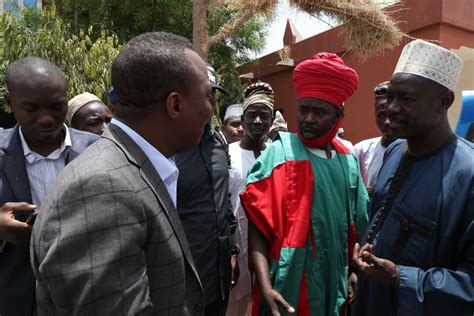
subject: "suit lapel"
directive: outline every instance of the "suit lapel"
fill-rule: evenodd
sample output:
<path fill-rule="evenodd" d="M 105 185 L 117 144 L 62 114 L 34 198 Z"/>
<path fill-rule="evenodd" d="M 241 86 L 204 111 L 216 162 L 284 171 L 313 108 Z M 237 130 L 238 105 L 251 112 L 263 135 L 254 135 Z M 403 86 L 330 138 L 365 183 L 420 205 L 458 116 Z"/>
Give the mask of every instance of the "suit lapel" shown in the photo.
<path fill-rule="evenodd" d="M 67 127 L 68 129 L 71 141 L 71 146 L 66 149 L 65 154 L 65 164 L 69 163 L 82 153 L 86 148 L 94 142 L 101 138 L 100 136 L 89 133 L 85 133 L 81 131 L 76 130 L 72 128 Z"/>
<path fill-rule="evenodd" d="M 65 127 L 69 129 L 69 133 L 71 140 L 71 147 L 68 148 L 65 154 L 65 163 L 66 165 L 78 156 L 87 146 L 82 145 L 82 141 L 81 139 L 77 139 L 76 134 L 73 130 L 67 127 Z"/>
<path fill-rule="evenodd" d="M 3 158 L 3 164 L 4 172 L 8 180 L 10 186 L 15 196 L 15 201 L 9 201 L 12 202 L 16 201 L 32 203 L 31 192 L 26 168 L 26 164 L 23 149 L 21 143 L 19 132 L 19 125 L 17 124 L 10 132 L 2 148 L 5 154 Z M 24 212 L 17 212 L 17 215 L 20 219 Z"/>
<path fill-rule="evenodd" d="M 4 144 L 4 148 L 3 149 L 5 153 L 3 165 L 4 171 L 17 200 L 18 201 L 25 201 L 31 203 L 31 195 L 29 182 L 27 174 L 24 154 L 19 134 L 19 126 L 17 125 L 11 132 Z"/>
<path fill-rule="evenodd" d="M 120 128 L 113 124 L 108 124 L 108 130 L 104 132 L 103 137 L 108 138 L 115 142 L 126 154 L 131 162 L 139 167 L 141 177 L 149 186 L 161 205 L 179 242 L 186 259 L 192 268 L 198 280 L 199 280 L 198 274 L 193 261 L 188 242 L 177 211 L 161 178 L 150 161 L 134 141 Z"/>
<path fill-rule="evenodd" d="M 72 161 L 74 159 L 81 153 L 77 151 L 76 150 L 74 147 L 74 142 L 72 142 L 72 146 L 69 148 L 65 150 L 67 150 L 65 154 L 65 165 L 66 165 Z"/>

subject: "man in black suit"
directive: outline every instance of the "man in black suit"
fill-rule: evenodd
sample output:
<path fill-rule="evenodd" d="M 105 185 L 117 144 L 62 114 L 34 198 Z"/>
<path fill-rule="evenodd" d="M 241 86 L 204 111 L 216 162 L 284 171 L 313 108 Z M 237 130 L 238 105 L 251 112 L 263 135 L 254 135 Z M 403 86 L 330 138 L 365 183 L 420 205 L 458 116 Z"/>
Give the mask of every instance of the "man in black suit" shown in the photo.
<path fill-rule="evenodd" d="M 174 157 L 179 171 L 179 176 L 177 184 L 177 208 L 203 287 L 205 296 L 205 316 L 224 316 L 227 309 L 230 288 L 236 285 L 239 275 L 237 260 L 239 251 L 235 244 L 234 238 L 236 223 L 229 197 L 229 171 L 230 163 L 226 141 L 216 130 L 209 119 L 206 124 L 198 147 L 178 152 Z M 226 92 L 217 82 L 217 76 L 212 66 L 208 65 L 208 78 L 211 85 L 211 105 L 215 108 L 217 91 Z"/>
<path fill-rule="evenodd" d="M 6 72 L 7 91 L 5 98 L 18 123 L 13 129 L 0 131 L 0 206 L 0 248 L 0 315 L 32 315 L 35 302 L 35 282 L 29 259 L 29 243 L 31 232 L 31 224 L 27 218 L 31 215 L 33 210 L 40 206 L 46 193 L 58 174 L 66 164 L 76 157 L 89 145 L 99 138 L 95 135 L 69 128 L 63 123 L 67 112 L 67 84 L 64 76 L 60 69 L 48 61 L 34 57 L 27 57 L 16 61 L 7 67 Z"/>

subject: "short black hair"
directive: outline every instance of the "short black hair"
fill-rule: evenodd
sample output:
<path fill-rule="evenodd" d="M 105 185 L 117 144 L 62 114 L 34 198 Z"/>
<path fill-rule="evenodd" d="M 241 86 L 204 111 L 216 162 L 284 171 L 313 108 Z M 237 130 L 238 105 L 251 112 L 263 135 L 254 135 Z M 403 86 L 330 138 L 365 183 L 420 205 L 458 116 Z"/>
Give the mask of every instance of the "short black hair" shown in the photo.
<path fill-rule="evenodd" d="M 194 68 L 185 55 L 186 50 L 193 50 L 191 43 L 188 39 L 177 35 L 165 32 L 150 32 L 141 34 L 127 42 L 113 62 L 112 67 L 112 84 L 117 93 L 118 103 L 124 106 L 146 107 L 154 103 L 164 101 L 169 94 L 174 91 L 186 94 L 196 78 Z"/>
<path fill-rule="evenodd" d="M 64 74 L 56 65 L 51 62 L 41 58 L 31 56 L 18 59 L 12 63 L 7 67 L 5 72 L 6 86 L 8 90 L 14 85 L 15 80 L 18 75 L 32 75 L 40 73 L 49 76 L 58 76 L 66 81 Z"/>

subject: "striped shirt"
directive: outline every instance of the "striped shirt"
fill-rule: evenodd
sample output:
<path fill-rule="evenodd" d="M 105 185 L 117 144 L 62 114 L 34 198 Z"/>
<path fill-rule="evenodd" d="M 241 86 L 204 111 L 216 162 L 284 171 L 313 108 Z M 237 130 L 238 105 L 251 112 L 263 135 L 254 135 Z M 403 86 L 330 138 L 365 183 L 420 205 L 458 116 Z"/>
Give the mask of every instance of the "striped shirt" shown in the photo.
<path fill-rule="evenodd" d="M 66 125 L 64 125 L 65 134 L 65 138 L 60 148 L 55 150 L 45 157 L 31 150 L 24 137 L 20 126 L 19 131 L 20 137 L 25 159 L 26 169 L 30 186 L 31 195 L 33 204 L 40 206 L 49 189 L 58 175 L 65 165 L 65 151 L 67 147 L 71 147 L 72 145 L 69 131 Z"/>

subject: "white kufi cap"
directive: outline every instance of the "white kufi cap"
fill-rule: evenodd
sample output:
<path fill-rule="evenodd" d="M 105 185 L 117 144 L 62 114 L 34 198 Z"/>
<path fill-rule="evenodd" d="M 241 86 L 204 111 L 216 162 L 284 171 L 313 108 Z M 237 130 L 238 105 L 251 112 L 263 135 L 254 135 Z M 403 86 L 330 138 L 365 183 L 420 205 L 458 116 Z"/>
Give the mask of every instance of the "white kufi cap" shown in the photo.
<path fill-rule="evenodd" d="M 95 101 L 103 103 L 100 98 L 93 94 L 88 92 L 87 92 L 74 96 L 68 103 L 68 111 L 66 117 L 66 122 L 70 125 L 75 114 L 84 106 L 90 103 L 91 102 Z"/>
<path fill-rule="evenodd" d="M 417 75 L 432 80 L 453 91 L 459 78 L 462 69 L 463 63 L 460 57 L 448 50 L 432 43 L 417 39 L 407 44 L 404 48 L 401 54 L 394 72 L 394 74 L 401 73 L 405 73 Z"/>
<path fill-rule="evenodd" d="M 240 104 L 235 104 L 228 106 L 225 113 L 224 122 L 229 119 L 234 118 L 240 118 L 243 114 L 243 106 Z"/>

